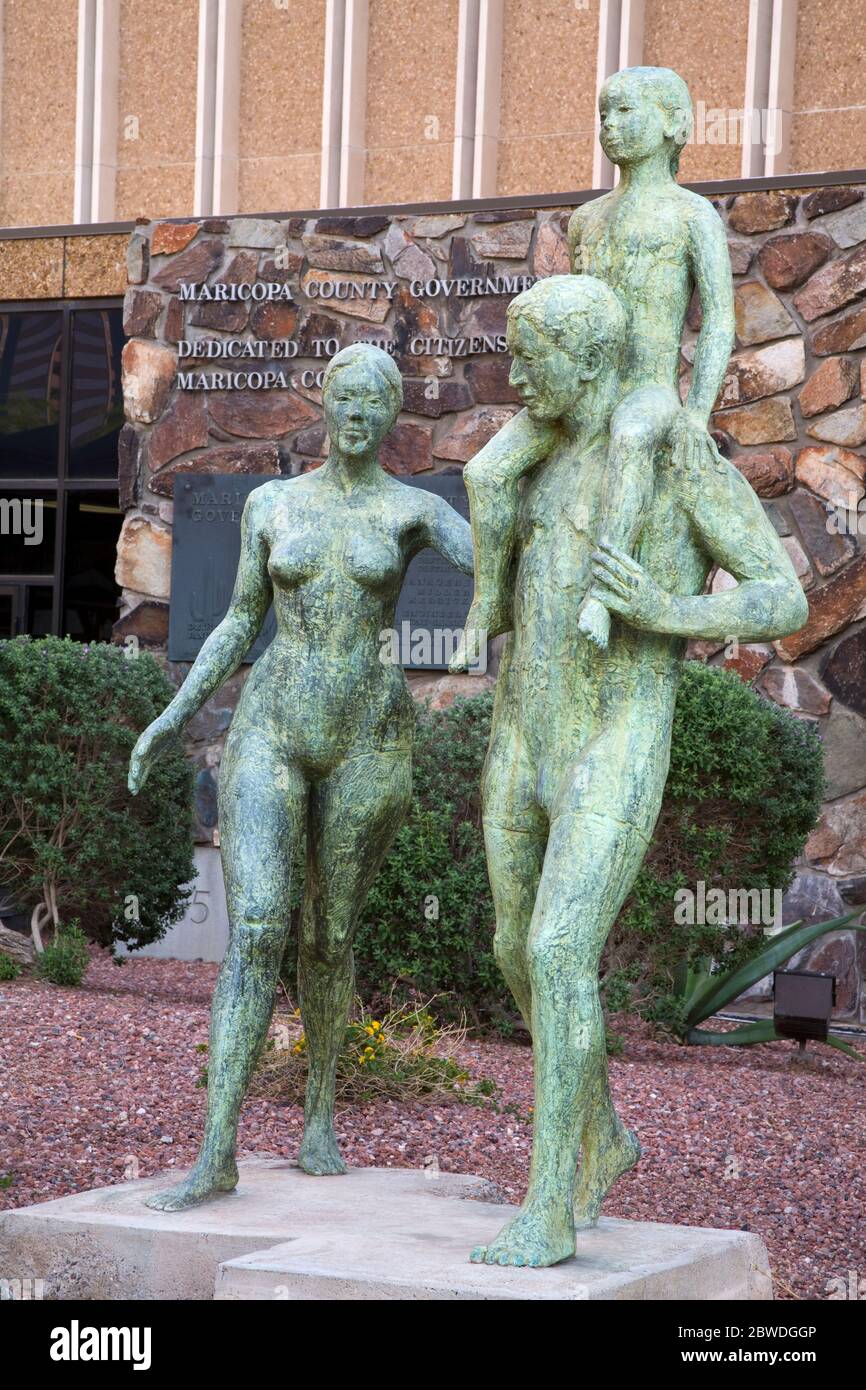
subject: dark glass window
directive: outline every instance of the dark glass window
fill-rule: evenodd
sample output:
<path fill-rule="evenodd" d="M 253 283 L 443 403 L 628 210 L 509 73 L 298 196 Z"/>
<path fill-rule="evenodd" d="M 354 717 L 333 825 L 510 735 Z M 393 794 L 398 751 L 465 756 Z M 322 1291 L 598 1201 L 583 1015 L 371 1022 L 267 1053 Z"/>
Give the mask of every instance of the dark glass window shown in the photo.
<path fill-rule="evenodd" d="M 55 565 L 55 540 L 57 501 L 56 494 L 43 489 L 21 490 L 0 487 L 0 574 L 5 576 L 40 575 L 52 578 Z"/>
<path fill-rule="evenodd" d="M 64 602 L 61 633 L 85 641 L 110 641 L 112 626 L 118 615 L 118 587 L 114 580 L 117 540 L 122 519 L 116 491 L 94 492 L 68 494 L 66 512 L 66 535 L 63 592 Z"/>
<path fill-rule="evenodd" d="M 38 636 L 48 635 L 52 630 L 53 600 L 53 586 L 44 584 L 24 582 L 16 583 L 4 583 L 0 584 L 0 640 L 8 639 L 22 633 Z"/>
<path fill-rule="evenodd" d="M 68 473 L 71 478 L 117 478 L 117 440 L 123 421 L 120 357 L 124 340 L 120 313 L 112 310 L 86 310 L 73 313 L 71 394 Z"/>
<path fill-rule="evenodd" d="M 61 311 L 0 313 L 0 477 L 50 478 L 56 476 L 58 455 L 62 359 L 63 317 Z"/>
<path fill-rule="evenodd" d="M 114 579 L 116 546 L 122 520 L 116 488 L 118 435 L 123 422 L 120 362 L 123 339 L 121 306 L 106 301 L 33 307 L 13 305 L 0 309 L 0 640 L 20 632 L 40 636 L 54 631 L 86 641 L 109 640 L 118 614 L 119 589 Z"/>

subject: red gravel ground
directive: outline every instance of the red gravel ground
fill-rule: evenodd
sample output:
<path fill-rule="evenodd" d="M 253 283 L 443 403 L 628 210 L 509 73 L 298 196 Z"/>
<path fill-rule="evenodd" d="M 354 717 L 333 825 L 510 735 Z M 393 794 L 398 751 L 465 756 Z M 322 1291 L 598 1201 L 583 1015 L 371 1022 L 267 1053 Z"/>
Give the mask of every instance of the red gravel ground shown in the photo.
<path fill-rule="evenodd" d="M 639 1132 L 645 1154 L 638 1168 L 618 1183 L 605 1207 L 606 1214 L 633 1219 L 752 1230 L 766 1240 L 779 1298 L 827 1299 L 833 1279 L 866 1278 L 866 1073 L 859 1063 L 817 1044 L 812 1063 L 791 1065 L 793 1043 L 745 1049 L 685 1048 L 655 1040 L 643 1025 L 626 1019 L 618 1024 L 626 1048 L 609 1065 L 618 1113 Z M 23 979 L 0 986 L 0 1173 L 12 1181 L 0 1188 L 0 1208 L 14 1207 L 191 1163 L 198 1149 L 205 1093 L 195 1085 L 204 1059 L 195 1046 L 207 1041 L 210 997 L 216 966 L 139 958 L 119 968 L 96 953 L 82 988 L 68 989 Z M 505 1112 L 451 1103 L 386 1103 L 341 1109 L 336 1128 L 349 1165 L 416 1166 L 438 1159 L 440 1169 L 478 1174 L 494 1182 L 511 1202 L 524 1193 L 531 1141 L 532 1070 L 530 1049 L 511 1043 L 469 1042 L 463 1049 L 472 1073 L 498 1081 Z M 295 1157 L 301 1133 L 301 1109 L 256 1099 L 245 1105 L 239 1142 L 243 1151 Z"/>

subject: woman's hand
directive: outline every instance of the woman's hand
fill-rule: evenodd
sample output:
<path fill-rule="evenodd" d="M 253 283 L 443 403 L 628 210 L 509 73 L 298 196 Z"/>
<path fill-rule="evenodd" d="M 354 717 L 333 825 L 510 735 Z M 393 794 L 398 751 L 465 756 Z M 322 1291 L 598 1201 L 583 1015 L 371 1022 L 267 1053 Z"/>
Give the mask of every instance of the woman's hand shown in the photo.
<path fill-rule="evenodd" d="M 145 729 L 138 739 L 131 753 L 128 778 L 128 789 L 134 796 L 143 787 L 155 762 L 165 749 L 180 733 L 181 729 L 176 720 L 165 711 Z"/>
<path fill-rule="evenodd" d="M 593 583 L 591 594 L 602 602 L 609 610 L 618 614 L 632 626 L 642 630 L 663 631 L 661 622 L 668 596 L 637 561 L 619 549 L 601 541 L 592 558 Z"/>

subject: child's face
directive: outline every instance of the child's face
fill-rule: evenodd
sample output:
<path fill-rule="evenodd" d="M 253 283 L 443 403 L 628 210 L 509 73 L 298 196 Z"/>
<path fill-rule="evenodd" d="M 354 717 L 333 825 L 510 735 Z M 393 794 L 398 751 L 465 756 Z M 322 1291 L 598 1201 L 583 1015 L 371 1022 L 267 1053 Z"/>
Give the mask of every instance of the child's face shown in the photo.
<path fill-rule="evenodd" d="M 599 96 L 600 126 L 600 142 L 606 156 L 616 165 L 628 165 L 644 158 L 662 148 L 670 135 L 670 116 L 662 110 L 645 86 L 632 79 L 614 77 L 605 84 Z"/>

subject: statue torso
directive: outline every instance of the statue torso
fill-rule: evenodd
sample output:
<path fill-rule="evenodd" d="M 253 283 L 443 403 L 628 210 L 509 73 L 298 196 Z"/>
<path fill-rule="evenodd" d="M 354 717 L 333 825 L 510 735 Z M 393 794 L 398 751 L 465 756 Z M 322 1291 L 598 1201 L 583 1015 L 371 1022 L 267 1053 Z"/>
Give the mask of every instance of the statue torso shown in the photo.
<path fill-rule="evenodd" d="M 503 662 L 501 701 L 540 744 L 564 752 L 582 747 L 602 722 L 618 716 L 637 698 L 646 681 L 666 681 L 671 687 L 671 709 L 684 644 L 680 639 L 639 632 L 614 615 L 608 651 L 600 653 L 577 629 L 580 606 L 591 584 L 591 556 L 601 517 L 608 442 L 606 435 L 596 446 L 588 450 L 566 442 L 528 476 L 520 500 L 514 588 L 514 627 Z M 670 468 L 658 468 L 654 496 L 634 555 L 667 591 L 692 594 L 701 592 L 712 561 L 697 541 Z"/>
<path fill-rule="evenodd" d="M 414 710 L 401 667 L 381 661 L 383 631 L 393 629 L 395 610 L 407 564 L 420 547 L 418 507 L 412 490 L 385 478 L 382 490 L 344 495 L 312 474 L 272 485 L 258 521 L 272 587 L 278 633 L 249 676 L 234 723 L 242 729 L 263 721 L 303 760 L 324 771 L 356 744 L 409 747 Z"/>
<path fill-rule="evenodd" d="M 643 199 L 611 193 L 579 209 L 580 244 L 575 248 L 574 270 L 593 275 L 607 283 L 620 297 L 630 316 L 629 357 L 624 379 L 627 391 L 650 383 L 677 389 L 683 326 L 693 287 L 690 248 L 690 195 L 674 185 Z"/>

